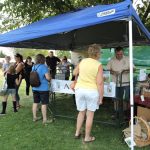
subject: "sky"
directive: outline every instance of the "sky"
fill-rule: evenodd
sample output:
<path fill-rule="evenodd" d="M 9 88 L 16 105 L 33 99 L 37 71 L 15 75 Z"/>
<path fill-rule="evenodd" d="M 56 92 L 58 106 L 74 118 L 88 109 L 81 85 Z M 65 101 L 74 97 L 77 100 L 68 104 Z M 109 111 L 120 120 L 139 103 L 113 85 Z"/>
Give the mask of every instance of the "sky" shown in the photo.
<path fill-rule="evenodd" d="M 138 4 L 142 4 L 141 0 L 133 0 L 133 6 L 136 10 L 136 5 Z"/>
<path fill-rule="evenodd" d="M 1 51 L 6 55 L 13 57 L 14 53 L 14 48 L 2 47 L 0 47 L 0 51 Z"/>

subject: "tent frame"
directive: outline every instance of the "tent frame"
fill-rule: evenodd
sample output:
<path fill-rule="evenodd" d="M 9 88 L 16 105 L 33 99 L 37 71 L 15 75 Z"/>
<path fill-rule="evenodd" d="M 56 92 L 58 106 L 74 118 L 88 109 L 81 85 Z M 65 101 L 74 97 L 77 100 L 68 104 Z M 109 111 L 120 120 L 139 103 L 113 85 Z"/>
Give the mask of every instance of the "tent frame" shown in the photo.
<path fill-rule="evenodd" d="M 133 41 L 132 26 L 132 19 L 130 16 L 129 21 L 129 52 L 130 68 L 130 105 L 131 111 L 130 109 L 131 119 L 131 150 L 134 150 L 133 142 L 134 140 L 134 131 L 133 124 L 134 110 L 134 106 L 133 91 Z"/>
<path fill-rule="evenodd" d="M 90 27 L 94 25 L 103 24 L 109 22 L 113 22 L 115 19 L 110 17 L 112 16 L 110 15 L 107 22 L 105 21 L 107 20 L 101 20 L 101 21 L 95 17 L 94 17 L 95 21 L 93 22 L 89 22 L 92 21 L 88 18 L 91 16 L 93 17 L 93 14 L 85 15 L 87 16 L 82 16 L 82 18 L 78 18 L 79 14 L 82 14 L 74 12 L 77 16 L 74 18 L 71 13 L 69 13 L 62 15 L 57 16 L 57 21 L 55 22 L 51 21 L 55 18 L 49 18 L 45 19 L 48 23 L 49 19 L 50 21 L 46 30 L 40 30 L 39 31 L 41 32 L 37 32 L 36 27 L 41 25 L 39 23 L 43 23 L 42 19 L 38 24 L 34 23 L 30 25 L 27 26 L 29 27 L 23 27 L 23 29 L 19 29 L 16 31 L 10 31 L 9 33 L 3 34 L 0 35 L 0 45 L 3 46 L 9 46 L 13 47 L 18 46 L 14 44 L 17 43 L 19 47 L 23 46 L 24 47 L 29 46 L 33 46 L 34 42 L 39 48 L 40 46 L 40 42 L 38 41 L 41 37 L 45 37 L 46 38 L 49 34 L 52 44 L 55 44 L 55 42 L 53 43 L 54 38 L 58 39 L 58 42 L 62 40 L 62 36 L 60 35 L 64 35 L 64 39 L 69 39 L 69 40 L 66 44 L 66 47 L 72 49 L 75 44 L 75 34 L 74 32 L 78 30 L 78 29 L 82 29 L 85 27 Z M 128 9 L 124 17 L 122 14 L 123 10 L 118 14 L 117 19 L 117 21 L 123 20 L 127 20 L 128 29 L 127 33 L 128 32 L 129 43 L 128 42 L 128 41 L 125 41 L 125 43 L 129 44 L 129 54 L 130 66 L 130 97 L 131 117 L 131 149 L 133 150 L 134 149 L 133 142 L 134 138 L 133 135 L 134 131 L 133 126 L 134 105 L 133 88 L 133 44 L 138 44 L 133 41 L 134 28 L 133 27 L 134 23 L 138 24 L 137 28 L 142 30 L 138 30 L 140 34 L 141 33 L 144 33 L 144 40 L 141 37 L 138 42 L 142 44 L 144 44 L 143 40 L 147 43 L 145 44 L 150 44 L 149 39 L 150 39 L 150 35 L 149 33 L 142 23 L 140 19 L 133 8 L 130 7 L 132 4 L 131 0 L 124 0 L 130 3 L 126 6 L 128 6 Z M 90 13 L 92 8 L 89 8 L 82 11 L 82 13 L 87 14 L 87 10 L 89 11 Z M 104 14 L 106 7 L 103 11 L 103 8 L 98 14 L 102 13 Z M 78 23 L 79 24 L 68 24 L 73 21 L 74 21 Z M 60 23 L 61 23 L 66 26 L 62 28 L 60 28 Z M 30 26 L 31 27 L 36 30 L 31 33 Z M 15 37 L 17 37 L 17 39 L 9 38 L 14 36 L 17 34 L 19 34 Z M 79 46 L 81 46 L 87 43 L 83 41 L 83 44 L 80 45 L 80 42 Z M 68 47 L 68 43 L 70 44 L 71 43 L 70 47 Z M 84 19 L 88 19 L 86 23 Z M 50 48 L 48 44 L 46 48 Z M 56 47 L 61 47 L 61 45 L 59 46 L 56 45 Z M 80 19 L 82 22 L 81 24 L 79 21 Z M 84 32 L 81 30 L 80 30 L 82 34 Z M 70 20 L 68 20 L 68 18 L 67 20 L 68 15 Z M 38 42 L 34 41 L 35 38 Z M 64 47 L 62 45 L 62 49 L 65 47 L 65 44 Z M 45 25 L 45 23 L 43 27 L 43 29 L 44 29 Z M 116 40 L 118 44 L 118 39 L 116 39 Z M 42 31 L 44 32 L 43 35 L 42 33 L 41 35 Z M 95 7 L 94 9 L 94 10 L 98 7 Z M 53 29 L 57 30 L 55 31 L 55 33 Z M 71 42 L 70 37 L 72 37 Z M 89 40 L 88 42 L 89 45 L 89 41 L 94 42 Z M 51 28 L 48 27 L 50 26 L 51 24 Z M 32 36 L 28 37 L 31 34 Z M 71 20 L 72 18 L 75 20 Z M 56 28 L 52 28 L 53 27 L 57 27 Z M 147 40 L 146 42 L 145 40 L 146 38 Z M 44 42 L 44 46 L 46 45 Z M 108 9 L 112 10 L 111 8 Z M 113 6 L 112 4 L 111 7 Z M 102 6 L 97 6 L 100 7 Z M 119 8 L 121 7 L 116 7 Z M 106 17 L 108 16 L 103 16 Z M 23 37 L 21 36 L 24 35 Z M 63 45 L 64 43 L 61 44 Z M 95 16 L 95 12 L 94 15 Z"/>

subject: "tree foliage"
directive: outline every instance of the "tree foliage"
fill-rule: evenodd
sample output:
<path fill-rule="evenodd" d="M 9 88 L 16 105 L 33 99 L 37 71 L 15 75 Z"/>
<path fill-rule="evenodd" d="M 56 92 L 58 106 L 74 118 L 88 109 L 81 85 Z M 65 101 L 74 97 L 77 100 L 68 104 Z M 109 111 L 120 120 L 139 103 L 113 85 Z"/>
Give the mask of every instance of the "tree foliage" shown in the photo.
<path fill-rule="evenodd" d="M 144 26 L 148 26 L 147 27 L 150 31 L 150 0 L 142 0 L 140 1 L 144 4 L 142 5 L 138 4 L 137 7 L 137 9 L 139 13 L 139 15 L 142 20 L 142 22 L 146 25 Z"/>
<path fill-rule="evenodd" d="M 14 53 L 20 53 L 23 57 L 24 60 L 29 56 L 33 58 L 36 56 L 34 55 L 40 54 L 44 54 L 42 55 L 46 56 L 48 55 L 48 51 L 47 50 L 43 50 L 39 49 L 41 50 L 37 49 L 39 50 L 33 49 L 19 48 L 15 48 L 14 51 Z"/>
<path fill-rule="evenodd" d="M 93 5 L 101 4 L 105 4 L 114 3 L 121 1 L 122 0 L 107 0 L 109 1 L 101 0 L 5 0 L 3 4 L 3 5 L 0 6 L 0 8 L 2 11 L 1 13 L 5 14 L 6 17 L 5 18 L 2 23 L 3 25 L 1 29 L 1 31 L 6 31 L 21 27 L 22 26 L 39 20 L 47 17 L 52 16 L 70 11 L 75 11 L 81 8 Z"/>
<path fill-rule="evenodd" d="M 5 58 L 6 55 L 1 51 L 0 52 L 0 58 Z"/>
<path fill-rule="evenodd" d="M 71 57 L 71 53 L 68 51 L 57 50 L 57 55 L 59 58 L 63 58 L 63 56 L 66 56 L 69 60 Z"/>
<path fill-rule="evenodd" d="M 121 0 L 74 0 L 5 0 L 3 4 L 0 4 L 1 15 L 5 13 L 2 23 L 1 32 L 2 32 L 14 29 L 22 26 L 39 20 L 47 17 L 52 16 L 70 11 L 75 11 L 84 7 L 92 6 L 99 4 L 107 4 L 116 3 L 124 0 Z M 138 5 L 137 8 L 140 15 L 144 24 L 150 29 L 150 5 L 149 0 L 142 0 L 143 6 Z"/>
<path fill-rule="evenodd" d="M 34 49 L 20 48 L 15 48 L 14 51 L 14 53 L 20 53 L 23 57 L 24 60 L 29 56 L 33 58 L 34 60 L 35 55 L 39 54 L 43 54 L 44 56 L 48 56 L 48 50 Z M 67 56 L 68 59 L 72 58 L 71 57 L 71 55 L 69 51 L 56 50 L 58 51 L 56 53 L 59 58 L 63 58 L 63 56 Z"/>

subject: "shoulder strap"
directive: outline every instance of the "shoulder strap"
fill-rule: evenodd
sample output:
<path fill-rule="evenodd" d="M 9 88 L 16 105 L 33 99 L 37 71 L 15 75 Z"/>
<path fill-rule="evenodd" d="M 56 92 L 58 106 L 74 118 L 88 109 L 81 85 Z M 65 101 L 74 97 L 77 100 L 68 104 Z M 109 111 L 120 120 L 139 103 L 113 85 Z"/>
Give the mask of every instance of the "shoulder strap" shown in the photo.
<path fill-rule="evenodd" d="M 41 64 L 39 64 L 35 70 L 35 64 L 34 67 L 34 71 L 36 71 L 39 67 Z"/>
<path fill-rule="evenodd" d="M 7 72 L 4 77 L 5 79 L 6 81 L 7 79 L 7 74 L 8 76 Z"/>

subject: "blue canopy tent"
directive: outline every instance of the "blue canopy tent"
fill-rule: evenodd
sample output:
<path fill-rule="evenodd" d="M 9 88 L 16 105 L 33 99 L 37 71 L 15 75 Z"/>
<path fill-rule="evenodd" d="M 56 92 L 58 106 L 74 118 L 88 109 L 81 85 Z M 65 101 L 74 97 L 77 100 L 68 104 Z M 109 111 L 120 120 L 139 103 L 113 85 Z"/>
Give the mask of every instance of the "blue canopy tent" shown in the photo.
<path fill-rule="evenodd" d="M 131 149 L 134 149 L 133 144 L 133 107 L 134 103 L 133 98 L 133 45 L 141 45 L 146 44 L 150 45 L 150 34 L 144 26 L 135 11 L 130 0 L 126 0 L 120 3 L 108 5 L 99 5 L 81 10 L 76 12 L 72 12 L 52 17 L 44 19 L 21 28 L 0 35 L 0 46 L 15 47 L 23 48 L 52 49 L 72 50 L 76 49 L 81 48 L 90 44 L 97 43 L 101 44 L 103 48 L 104 47 L 129 46 L 130 64 L 130 94 L 131 116 L 131 138 L 132 140 L 131 145 Z"/>
<path fill-rule="evenodd" d="M 0 35 L 0 45 L 10 47 L 28 48 L 47 49 L 54 49 L 71 50 L 79 48 L 94 43 L 98 43 L 102 45 L 102 47 L 115 47 L 119 45 L 122 46 L 128 46 L 129 40 L 128 25 L 128 21 L 130 17 L 132 17 L 133 23 L 133 44 L 136 45 L 145 44 L 149 44 L 150 34 L 144 26 L 140 20 L 133 7 L 129 0 L 116 4 L 106 5 L 99 5 L 92 7 L 86 8 L 79 11 L 74 12 L 70 12 L 65 14 L 47 18 L 18 29 Z"/>

